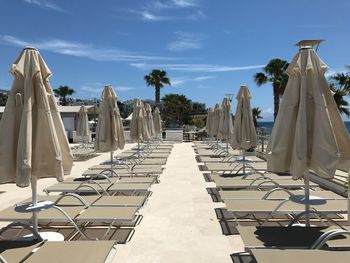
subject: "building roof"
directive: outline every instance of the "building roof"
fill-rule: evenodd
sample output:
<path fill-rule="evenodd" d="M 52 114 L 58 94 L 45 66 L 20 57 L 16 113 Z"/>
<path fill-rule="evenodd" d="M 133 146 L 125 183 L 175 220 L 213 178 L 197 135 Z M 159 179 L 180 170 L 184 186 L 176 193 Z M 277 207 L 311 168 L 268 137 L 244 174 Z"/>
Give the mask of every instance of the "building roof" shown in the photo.
<path fill-rule="evenodd" d="M 60 113 L 78 113 L 81 107 L 82 106 L 58 106 Z M 88 109 L 93 109 L 94 105 L 85 105 L 85 106 L 88 110 L 88 112 L 92 111 Z"/>
<path fill-rule="evenodd" d="M 80 109 L 81 106 L 57 106 L 59 107 L 59 111 L 62 113 L 78 113 Z M 93 109 L 94 105 L 86 105 L 87 108 L 89 113 L 94 110 Z M 0 113 L 3 113 L 5 108 L 4 106 L 0 106 Z"/>

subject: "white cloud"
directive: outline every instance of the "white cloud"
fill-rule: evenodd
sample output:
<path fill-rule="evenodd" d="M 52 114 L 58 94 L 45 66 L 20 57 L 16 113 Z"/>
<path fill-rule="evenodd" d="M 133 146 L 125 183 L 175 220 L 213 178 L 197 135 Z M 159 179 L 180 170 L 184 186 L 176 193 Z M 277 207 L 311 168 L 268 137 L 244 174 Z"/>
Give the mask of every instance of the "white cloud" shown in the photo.
<path fill-rule="evenodd" d="M 191 0 L 172 0 L 173 4 L 178 7 L 192 7 L 197 5 L 197 1 Z"/>
<path fill-rule="evenodd" d="M 127 51 L 117 49 L 105 48 L 94 47 L 94 46 L 77 42 L 63 40 L 57 39 L 53 39 L 37 41 L 26 41 L 21 39 L 14 36 L 6 35 L 0 35 L 0 43 L 21 47 L 29 46 L 33 46 L 41 50 L 45 50 L 60 54 L 63 54 L 72 56 L 83 57 L 98 61 L 120 61 L 135 62 L 151 60 L 171 60 L 176 58 L 153 56 L 145 55 Z"/>
<path fill-rule="evenodd" d="M 167 49 L 171 51 L 181 51 L 188 50 L 199 49 L 202 47 L 202 43 L 201 43 L 205 37 L 205 36 L 201 34 L 182 32 L 184 31 L 178 31 L 174 33 L 176 37 L 176 40 L 168 44 Z"/>
<path fill-rule="evenodd" d="M 117 92 L 119 91 L 123 92 L 132 90 L 136 90 L 135 89 L 134 87 L 126 86 L 118 86 L 115 88 Z"/>
<path fill-rule="evenodd" d="M 195 13 L 191 14 L 188 16 L 187 17 L 188 20 L 192 20 L 195 21 L 205 19 L 207 17 L 201 10 L 197 10 Z"/>
<path fill-rule="evenodd" d="M 197 6 L 197 2 L 199 1 L 193 0 L 170 0 L 164 1 L 154 1 L 147 5 L 149 6 L 146 6 L 150 9 L 160 10 L 165 9 L 184 8 L 194 7 Z"/>
<path fill-rule="evenodd" d="M 177 71 L 192 72 L 206 72 L 210 73 L 217 72 L 231 72 L 238 71 L 255 69 L 259 69 L 265 66 L 266 65 L 253 65 L 236 67 L 220 65 L 204 64 L 158 64 L 138 63 L 130 63 L 130 65 L 136 68 L 144 70 L 147 70 L 159 67 L 162 68 L 169 70 Z"/>
<path fill-rule="evenodd" d="M 197 6 L 197 0 L 158 0 L 156 1 L 152 1 L 145 5 L 137 7 L 133 9 L 118 9 L 117 12 L 125 12 L 131 14 L 137 15 L 139 19 L 144 21 L 153 22 L 169 20 L 181 19 L 182 18 L 172 16 L 168 15 L 171 11 L 179 9 L 192 8 Z M 206 17 L 202 11 L 199 10 L 194 13 L 186 17 L 183 17 L 182 19 L 194 20 L 198 20 Z"/>
<path fill-rule="evenodd" d="M 207 80 L 217 78 L 214 76 L 199 76 L 197 77 L 190 78 L 186 77 L 176 77 L 171 79 L 171 85 L 175 87 L 177 86 L 181 86 L 186 83 L 191 82 L 199 82 Z"/>
<path fill-rule="evenodd" d="M 48 9 L 53 10 L 58 12 L 67 13 L 69 12 L 58 5 L 48 1 L 44 0 L 24 0 L 25 3 L 37 6 L 44 9 Z"/>

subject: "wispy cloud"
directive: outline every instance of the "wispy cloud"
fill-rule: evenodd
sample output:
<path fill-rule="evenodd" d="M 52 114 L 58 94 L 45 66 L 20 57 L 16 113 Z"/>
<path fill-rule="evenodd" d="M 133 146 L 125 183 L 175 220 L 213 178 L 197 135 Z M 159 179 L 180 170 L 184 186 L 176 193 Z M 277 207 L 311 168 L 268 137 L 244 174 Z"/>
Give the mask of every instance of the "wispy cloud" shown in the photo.
<path fill-rule="evenodd" d="M 83 85 L 77 90 L 79 94 L 86 94 L 94 96 L 99 96 L 104 88 L 105 84 L 101 82 L 91 82 Z M 137 89 L 135 87 L 127 86 L 114 86 L 112 85 L 117 93 L 120 92 L 125 92 L 133 90 Z"/>
<path fill-rule="evenodd" d="M 172 11 L 197 7 L 198 0 L 158 0 L 154 1 L 150 1 L 145 5 L 133 8 L 134 9 L 119 9 L 115 11 L 123 13 L 133 14 L 138 17 L 138 19 L 145 21 L 152 22 L 181 19 L 194 20 L 199 20 L 206 17 L 202 11 L 198 10 L 192 14 L 191 14 L 186 17 L 182 15 L 182 18 L 174 15 Z"/>
<path fill-rule="evenodd" d="M 149 3 L 146 7 L 146 8 L 158 10 L 169 9 L 184 8 L 195 7 L 198 5 L 198 1 L 196 0 L 173 0 L 161 1 L 157 0 L 159 1 L 154 1 Z"/>
<path fill-rule="evenodd" d="M 186 77 L 173 77 L 171 80 L 171 85 L 175 87 L 184 85 L 185 84 L 189 82 L 200 82 L 208 79 L 217 78 L 213 76 L 201 76 L 199 77 L 192 78 Z"/>
<path fill-rule="evenodd" d="M 118 61 L 135 62 L 157 60 L 170 60 L 175 59 L 169 57 L 151 56 L 118 49 L 97 47 L 90 45 L 77 42 L 69 41 L 58 39 L 53 39 L 37 41 L 29 41 L 23 40 L 17 37 L 8 35 L 0 35 L 0 43 L 15 46 L 22 47 L 29 46 L 33 46 L 41 50 L 45 50 L 56 53 L 61 54 L 79 57 L 87 58 L 98 61 Z"/>
<path fill-rule="evenodd" d="M 138 63 L 130 63 L 130 65 L 136 68 L 144 70 L 147 70 L 159 67 L 168 70 L 178 71 L 189 72 L 204 72 L 208 73 L 221 72 L 228 72 L 241 71 L 246 70 L 259 69 L 265 66 L 266 65 L 253 65 L 236 67 L 230 66 L 221 65 L 203 64 L 158 64 Z"/>
<path fill-rule="evenodd" d="M 213 76 L 199 76 L 197 77 L 190 78 L 186 77 L 175 77 L 171 79 L 171 85 L 176 87 L 177 86 L 181 86 L 185 84 L 185 83 L 192 82 L 199 82 L 211 79 L 215 79 L 217 77 Z"/>
<path fill-rule="evenodd" d="M 192 14 L 188 15 L 187 18 L 189 20 L 197 21 L 200 20 L 207 18 L 207 17 L 204 13 L 203 11 L 199 10 L 198 10 Z"/>
<path fill-rule="evenodd" d="M 189 33 L 181 31 L 178 31 L 174 33 L 176 37 L 176 40 L 168 44 L 167 49 L 171 51 L 182 51 L 187 50 L 200 49 L 202 46 L 202 42 L 205 37 L 205 36 L 201 34 Z"/>
<path fill-rule="evenodd" d="M 125 91 L 135 90 L 136 88 L 135 87 L 125 86 L 118 86 L 117 88 L 116 86 L 116 91 L 127 92 Z"/>
<path fill-rule="evenodd" d="M 56 4 L 49 1 L 43 0 L 24 0 L 24 2 L 31 5 L 35 5 L 36 6 L 44 9 L 48 9 L 63 13 L 67 13 L 69 12 Z"/>

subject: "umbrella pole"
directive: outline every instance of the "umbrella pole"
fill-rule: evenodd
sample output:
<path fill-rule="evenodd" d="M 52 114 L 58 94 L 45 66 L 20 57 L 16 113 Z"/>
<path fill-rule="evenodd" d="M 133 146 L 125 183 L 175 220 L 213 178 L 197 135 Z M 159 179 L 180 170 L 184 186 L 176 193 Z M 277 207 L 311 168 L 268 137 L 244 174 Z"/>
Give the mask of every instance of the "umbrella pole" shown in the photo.
<path fill-rule="evenodd" d="M 348 183 L 347 181 L 348 187 L 348 195 L 347 202 L 348 216 L 347 214 L 348 220 L 348 225 L 350 225 L 350 170 L 348 173 Z"/>
<path fill-rule="evenodd" d="M 305 226 L 310 226 L 310 213 L 309 215 L 310 207 L 310 195 L 309 178 L 309 173 L 307 170 L 304 175 L 305 191 Z"/>
<path fill-rule="evenodd" d="M 245 167 L 246 169 L 245 165 L 246 167 L 245 162 L 245 149 L 242 149 L 242 153 L 243 159 L 242 157 L 243 165 L 243 172 L 244 176 L 246 174 Z"/>
<path fill-rule="evenodd" d="M 37 206 L 37 178 L 36 176 L 32 176 L 31 179 L 32 197 L 32 206 L 35 207 Z M 33 215 L 33 228 L 35 233 L 38 233 L 38 220 L 37 211 L 34 210 Z"/>
<path fill-rule="evenodd" d="M 111 151 L 110 154 L 111 169 L 110 173 L 110 177 L 114 176 L 113 175 L 113 151 Z"/>
<path fill-rule="evenodd" d="M 140 159 L 140 142 L 138 139 L 138 159 Z"/>

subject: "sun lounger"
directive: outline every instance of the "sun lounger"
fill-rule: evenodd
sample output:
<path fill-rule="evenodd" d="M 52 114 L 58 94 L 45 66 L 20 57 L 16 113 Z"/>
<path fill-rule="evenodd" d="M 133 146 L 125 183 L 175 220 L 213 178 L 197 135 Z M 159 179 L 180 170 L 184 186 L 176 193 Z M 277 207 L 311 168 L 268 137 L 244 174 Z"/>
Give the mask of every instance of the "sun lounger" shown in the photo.
<path fill-rule="evenodd" d="M 84 183 L 58 183 L 44 189 L 44 191 L 48 194 L 52 192 L 71 193 L 83 193 L 88 194 L 86 193 L 94 194 L 98 193 L 107 195 L 112 194 L 119 192 L 132 192 L 133 194 L 136 192 L 148 192 L 151 185 L 150 183 L 114 183 L 110 184 Z"/>
<path fill-rule="evenodd" d="M 150 166 L 146 165 L 147 166 L 139 166 L 138 164 L 138 166 L 131 168 L 127 168 L 123 167 L 113 166 L 113 170 L 118 174 L 134 174 L 132 173 L 139 174 L 161 174 L 163 170 L 163 169 L 160 165 L 152 166 L 154 165 Z M 109 165 L 95 165 L 91 167 L 88 169 L 93 170 L 103 171 L 106 170 L 110 170 L 111 166 Z"/>
<path fill-rule="evenodd" d="M 230 156 L 226 157 L 218 158 L 207 156 L 199 156 L 198 158 L 200 162 L 207 163 L 231 163 L 235 161 L 241 160 L 241 157 L 239 156 Z M 246 161 L 251 162 L 265 162 L 265 161 L 255 156 L 247 156 L 246 159 Z"/>
<path fill-rule="evenodd" d="M 70 242 L 46 242 L 34 253 L 25 260 L 26 263 L 44 263 L 48 262 L 53 263 L 72 262 L 79 263 L 95 263 L 112 262 L 116 252 L 116 243 L 113 241 L 72 241 Z"/>
<path fill-rule="evenodd" d="M 331 262 L 334 263 L 341 263 L 348 262 L 350 255 L 350 251 L 340 251 L 318 250 L 297 250 L 291 249 L 293 250 L 266 249 L 262 250 L 258 249 L 250 250 L 254 258 L 257 263 L 281 263 L 279 262 L 288 263 L 303 262 L 310 263 L 308 262 L 327 263 Z"/>
<path fill-rule="evenodd" d="M 207 170 L 212 172 L 216 172 L 233 173 L 238 171 L 243 166 L 243 162 L 223 163 L 220 162 L 216 163 L 206 163 L 203 167 L 204 170 Z M 255 163 L 254 162 L 246 164 L 246 169 L 247 171 L 253 169 L 257 170 L 266 171 L 267 167 L 267 166 L 266 162 L 257 162 Z"/>
<path fill-rule="evenodd" d="M 13 262 L 44 263 L 48 262 L 53 263 L 72 262 L 81 263 L 97 263 L 112 262 L 116 252 L 116 243 L 113 241 L 83 241 L 61 242 L 47 241 L 49 242 L 39 242 L 33 245 L 27 245 L 26 243 L 30 244 L 33 242 L 23 241 L 0 241 L 1 251 L 1 258 L 0 262 L 6 262 L 11 263 Z"/>
<path fill-rule="evenodd" d="M 196 153 L 201 156 L 223 156 L 225 154 L 234 155 L 238 155 L 241 153 L 237 150 L 229 149 L 227 154 L 227 152 L 226 149 L 210 150 L 212 149 L 196 149 Z"/>
<path fill-rule="evenodd" d="M 85 177 L 89 179 L 101 175 L 119 179 L 126 178 L 141 178 L 146 177 L 155 178 L 156 181 L 158 181 L 158 178 L 160 174 L 154 173 L 139 173 L 141 174 L 136 173 L 124 172 L 122 169 L 122 172 L 118 171 L 118 174 L 117 172 L 113 170 L 112 173 L 110 169 L 100 170 L 96 170 L 98 169 L 94 170 L 87 170 L 83 172 L 82 177 Z"/>
<path fill-rule="evenodd" d="M 89 178 L 88 176 L 73 178 L 67 178 L 61 183 L 79 183 L 88 182 L 88 180 L 92 180 L 99 183 L 99 184 L 108 183 L 137 183 L 152 183 L 152 184 L 157 182 L 156 177 L 149 176 L 145 176 L 125 177 L 119 177 L 121 178 L 115 177 L 110 177 L 106 175 L 100 176 L 98 174 L 94 173 Z"/>
<path fill-rule="evenodd" d="M 299 215 L 305 211 L 305 205 L 288 200 L 259 200 L 249 199 L 245 200 L 239 199 L 225 199 L 224 202 L 227 209 L 233 216 L 237 221 L 239 217 L 243 214 L 247 215 L 252 214 L 267 214 L 270 216 L 266 218 L 265 219 L 266 222 L 269 218 L 269 217 L 275 215 L 286 215 L 290 214 L 295 215 Z M 326 217 L 328 214 L 347 213 L 347 200 L 324 200 L 317 205 L 313 204 L 311 206 L 311 211 L 316 211 Z"/>
<path fill-rule="evenodd" d="M 142 157 L 153 158 L 168 158 L 169 154 L 170 153 L 162 153 L 156 152 L 152 152 L 148 154 L 139 153 Z M 129 151 L 131 152 L 124 152 L 119 154 L 114 157 L 118 158 L 122 158 L 134 156 L 138 156 L 138 153 L 133 151 Z"/>
<path fill-rule="evenodd" d="M 301 226 L 293 226 L 289 227 L 279 226 L 237 226 L 238 231 L 244 244 L 246 250 L 257 248 L 312 248 L 318 246 L 320 241 L 319 239 L 322 235 L 325 237 L 331 233 L 333 234 L 340 229 L 339 235 L 333 236 L 329 239 L 322 241 L 326 244 L 327 248 L 350 248 L 350 227 L 341 228 L 334 226 L 313 226 L 309 227 Z"/>
<path fill-rule="evenodd" d="M 270 189 L 278 187 L 282 188 L 291 189 L 299 189 L 305 186 L 303 181 L 299 180 L 283 179 L 284 180 L 261 179 L 257 179 L 251 180 L 247 179 L 243 180 L 238 180 L 230 178 L 225 178 L 219 177 L 221 178 L 214 178 L 214 181 L 218 189 L 252 189 L 256 190 L 259 189 L 263 190 L 264 189 Z M 317 184 L 310 182 L 310 187 L 311 189 L 317 186 Z"/>
<path fill-rule="evenodd" d="M 33 245 L 29 245 L 25 243 L 31 244 L 33 242 L 23 241 L 0 241 L 1 249 L 2 250 L 1 255 L 0 262 L 9 263 L 15 262 L 42 263 L 48 262 L 53 263 L 72 262 L 72 260 L 77 263 L 83 263 L 112 262 L 116 252 L 116 243 L 113 241 L 83 241 L 61 242 L 50 241 L 46 242 L 40 242 Z"/>
<path fill-rule="evenodd" d="M 41 211 L 37 214 L 38 218 L 38 225 L 58 225 L 62 224 L 73 227 L 84 239 L 90 239 L 88 235 L 84 233 L 84 229 L 89 225 L 97 226 L 105 228 L 103 233 L 102 231 L 98 237 L 95 236 L 91 239 L 102 239 L 108 235 L 115 227 L 131 224 L 136 224 L 143 217 L 137 214 L 139 207 L 127 207 L 105 206 L 53 206 L 52 208 Z M 14 222 L 1 230 L 4 231 L 18 224 L 27 225 L 31 224 L 32 220 L 32 213 L 21 213 L 16 211 L 14 207 L 10 207 L 1 211 L 0 212 L 0 221 L 9 222 Z"/>
<path fill-rule="evenodd" d="M 210 178 L 213 180 L 217 180 L 216 179 L 220 180 L 220 178 L 226 178 L 238 180 L 246 179 L 248 180 L 252 180 L 256 179 L 261 178 L 261 179 L 266 178 L 274 180 L 283 180 L 287 179 L 291 180 L 293 176 L 289 175 L 280 175 L 273 173 L 267 173 L 255 172 L 251 172 L 251 173 L 236 175 L 225 174 L 213 173 L 210 174 Z"/>
<path fill-rule="evenodd" d="M 302 195 L 305 193 L 304 190 L 295 190 L 285 191 L 285 189 L 279 189 L 277 192 L 276 189 L 272 189 L 272 191 L 260 191 L 238 190 L 240 191 L 235 190 L 231 191 L 227 190 L 222 190 L 218 192 L 223 200 L 232 199 L 247 199 L 258 200 L 267 199 L 271 200 L 272 199 L 283 200 L 289 198 L 290 194 L 297 195 Z M 343 199 L 345 198 L 331 191 L 310 191 L 310 195 L 319 197 L 325 199 L 332 200 Z"/>
<path fill-rule="evenodd" d="M 167 161 L 167 158 L 148 158 L 144 159 L 140 158 L 141 159 L 135 158 L 131 158 L 122 158 L 118 159 L 120 160 L 119 162 L 117 157 L 117 161 L 115 163 L 116 167 L 118 165 L 122 166 L 124 164 L 131 166 L 136 164 L 137 165 L 165 165 Z M 110 160 L 107 161 L 102 164 L 109 164 L 110 166 Z"/>
<path fill-rule="evenodd" d="M 84 206 L 84 202 L 90 206 L 112 206 L 116 207 L 120 206 L 141 207 L 144 205 L 147 199 L 147 196 L 113 196 L 91 195 L 80 196 L 64 195 L 39 195 L 37 197 L 38 201 L 50 201 L 55 203 L 59 206 Z M 32 198 L 28 198 L 22 202 L 30 202 Z M 84 200 L 82 201 L 79 200 Z"/>

